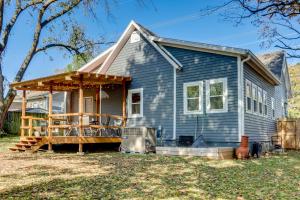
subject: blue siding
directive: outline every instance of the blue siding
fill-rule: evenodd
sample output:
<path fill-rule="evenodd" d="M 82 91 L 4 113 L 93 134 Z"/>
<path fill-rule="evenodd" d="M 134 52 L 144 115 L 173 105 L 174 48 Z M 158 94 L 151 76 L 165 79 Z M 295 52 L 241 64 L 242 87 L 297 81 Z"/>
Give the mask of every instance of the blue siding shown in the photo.
<path fill-rule="evenodd" d="M 207 142 L 215 142 L 219 143 L 226 142 L 238 142 L 238 116 L 237 75 L 237 58 L 235 57 L 221 55 L 170 47 L 165 47 L 173 56 L 183 64 L 183 70 L 178 72 L 177 73 L 177 122 L 176 126 L 177 130 L 177 136 L 184 135 L 195 136 L 196 125 L 198 116 L 198 130 L 196 136 L 198 136 L 203 127 L 203 133 L 204 137 Z M 228 112 L 224 113 L 210 113 L 197 115 L 184 115 L 183 106 L 183 84 L 187 82 L 198 81 L 203 81 L 211 79 L 222 78 L 227 76 L 228 86 Z M 205 95 L 206 88 L 204 83 L 204 103 L 203 108 L 206 108 Z"/>
<path fill-rule="evenodd" d="M 250 141 L 270 141 L 271 137 L 276 131 L 276 121 L 272 119 L 271 106 L 271 97 L 275 97 L 275 87 L 269 83 L 260 75 L 256 72 L 249 66 L 245 63 L 244 70 L 244 99 L 245 115 L 244 120 L 245 134 L 249 136 Z M 267 98 L 268 116 L 261 116 L 256 114 L 248 113 L 246 111 L 246 79 L 250 81 L 267 92 Z M 275 106 L 275 112 L 278 112 L 277 109 Z M 275 99 L 276 103 L 279 100 Z"/>
<path fill-rule="evenodd" d="M 132 82 L 128 85 L 128 89 L 143 88 L 144 106 L 144 116 L 141 118 L 129 118 L 127 122 L 127 126 L 143 126 L 156 127 L 161 126 L 163 130 L 165 138 L 172 138 L 173 126 L 173 66 L 162 57 L 157 50 L 142 37 L 140 42 L 133 43 L 127 42 L 114 61 L 106 74 L 129 75 L 132 77 Z"/>
<path fill-rule="evenodd" d="M 281 83 L 281 84 L 275 87 L 275 102 L 276 110 L 275 114 L 276 118 L 282 118 L 287 117 L 287 110 L 286 106 L 288 102 L 288 97 L 287 92 L 285 78 L 286 78 L 283 74 L 280 79 Z M 283 105 L 282 104 L 283 102 L 285 104 Z M 285 106 L 285 108 L 283 107 L 284 106 Z"/>

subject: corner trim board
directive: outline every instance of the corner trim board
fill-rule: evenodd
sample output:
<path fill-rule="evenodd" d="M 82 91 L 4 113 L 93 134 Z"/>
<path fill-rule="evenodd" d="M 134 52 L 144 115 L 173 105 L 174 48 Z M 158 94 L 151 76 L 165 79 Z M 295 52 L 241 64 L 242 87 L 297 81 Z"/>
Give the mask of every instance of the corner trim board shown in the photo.
<path fill-rule="evenodd" d="M 177 123 L 176 118 L 177 113 L 176 106 L 177 106 L 176 103 L 177 103 L 176 101 L 177 95 L 176 91 L 177 87 L 176 78 L 176 68 L 173 68 L 173 140 L 177 139 L 176 138 L 176 121 Z"/>

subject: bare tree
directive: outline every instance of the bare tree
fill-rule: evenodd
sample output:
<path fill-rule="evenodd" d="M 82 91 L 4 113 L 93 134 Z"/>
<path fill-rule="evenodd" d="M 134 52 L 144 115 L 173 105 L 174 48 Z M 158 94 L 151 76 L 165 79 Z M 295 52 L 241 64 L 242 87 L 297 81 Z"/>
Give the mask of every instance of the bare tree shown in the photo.
<path fill-rule="evenodd" d="M 269 47 L 272 45 L 281 49 L 286 50 L 289 57 L 300 58 L 300 16 L 299 18 L 300 10 L 300 0 L 231 0 L 216 6 L 206 8 L 205 12 L 209 14 L 213 12 L 217 12 L 223 16 L 227 20 L 233 21 L 237 26 L 241 23 L 250 21 L 254 25 L 257 27 L 260 27 L 260 36 L 263 40 L 261 45 L 265 47 Z"/>
<path fill-rule="evenodd" d="M 26 17 L 34 23 L 34 30 L 32 33 L 32 39 L 31 46 L 28 50 L 26 55 L 18 71 L 15 76 L 14 81 L 17 82 L 21 81 L 30 63 L 35 56 L 42 52 L 46 52 L 49 48 L 57 48 L 67 50 L 67 52 L 75 55 L 79 55 L 83 52 L 95 50 L 95 45 L 103 44 L 107 42 L 102 38 L 96 41 L 87 38 L 83 29 L 73 15 L 79 12 L 85 12 L 95 17 L 96 17 L 95 9 L 98 4 L 103 7 L 105 11 L 109 12 L 109 2 L 106 0 L 101 1 L 93 0 L 14 0 L 0 0 L 0 74 L 0 128 L 2 128 L 5 116 L 17 92 L 10 88 L 6 94 L 4 94 L 4 86 L 5 78 L 2 72 L 3 67 L 2 64 L 2 60 L 8 47 L 9 41 L 14 39 L 12 32 L 15 26 L 23 24 L 17 24 L 21 17 Z M 13 14 L 8 20 L 6 15 L 8 10 L 13 10 Z"/>

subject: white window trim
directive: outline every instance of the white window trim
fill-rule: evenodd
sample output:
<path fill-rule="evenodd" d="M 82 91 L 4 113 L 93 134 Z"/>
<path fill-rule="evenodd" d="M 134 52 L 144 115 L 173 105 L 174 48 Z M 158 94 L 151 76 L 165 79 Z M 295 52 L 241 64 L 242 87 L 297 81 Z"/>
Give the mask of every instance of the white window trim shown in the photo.
<path fill-rule="evenodd" d="M 184 115 L 193 114 L 203 114 L 203 81 L 193 81 L 195 82 L 190 82 L 184 83 L 183 87 L 184 87 L 183 91 L 184 95 L 183 94 L 184 110 Z M 199 88 L 199 106 L 200 110 L 198 111 L 188 111 L 187 106 L 187 87 L 190 86 L 198 86 Z"/>
<path fill-rule="evenodd" d="M 88 99 L 92 99 L 92 109 L 94 112 L 94 105 L 93 96 L 87 96 L 85 97 L 84 98 L 84 103 L 83 101 L 84 104 L 83 109 L 84 113 L 86 113 L 85 100 Z"/>
<path fill-rule="evenodd" d="M 128 105 L 127 103 L 128 111 L 128 117 L 131 118 L 138 118 L 143 117 L 143 88 L 138 88 L 136 89 L 132 89 L 128 90 Z M 140 93 L 140 114 L 132 114 L 132 94 L 135 93 Z"/>
<path fill-rule="evenodd" d="M 251 88 L 252 96 L 252 112 L 253 114 L 258 115 L 259 114 L 258 101 L 258 86 L 253 83 L 252 84 L 252 90 Z M 257 103 L 256 108 L 257 108 L 255 113 L 254 108 L 254 99 L 253 92 L 253 88 L 256 88 L 256 101 Z"/>
<path fill-rule="evenodd" d="M 263 92 L 262 88 L 258 87 L 257 88 L 257 93 L 258 105 L 257 103 L 258 107 L 258 115 L 263 116 L 264 112 L 263 104 L 264 106 L 263 101 Z M 260 113 L 259 103 L 260 104 L 261 102 L 262 108 L 262 113 Z M 259 92 L 261 96 L 261 101 L 260 101 L 259 96 Z"/>
<path fill-rule="evenodd" d="M 228 112 L 228 93 L 227 82 L 227 78 L 220 78 L 216 79 L 211 79 L 206 81 L 206 112 L 209 113 L 221 113 Z M 210 84 L 218 83 L 222 82 L 223 84 L 223 109 L 210 109 Z"/>
<path fill-rule="evenodd" d="M 252 103 L 253 105 L 252 92 L 252 82 L 246 79 L 246 84 L 244 85 L 246 85 L 245 89 L 246 103 L 246 112 L 248 113 L 252 113 L 253 111 L 253 107 Z M 247 103 L 248 98 L 247 93 L 247 87 L 248 83 L 250 86 L 250 102 L 251 108 L 252 109 L 248 110 L 248 101 Z"/>
<path fill-rule="evenodd" d="M 268 107 L 268 94 L 264 89 L 263 92 L 263 116 L 267 117 L 269 112 Z M 265 114 L 265 109 L 267 106 L 267 114 Z"/>
<path fill-rule="evenodd" d="M 271 97 L 271 118 L 274 119 L 275 119 L 275 98 Z M 274 114 L 273 116 L 273 112 L 274 110 Z"/>

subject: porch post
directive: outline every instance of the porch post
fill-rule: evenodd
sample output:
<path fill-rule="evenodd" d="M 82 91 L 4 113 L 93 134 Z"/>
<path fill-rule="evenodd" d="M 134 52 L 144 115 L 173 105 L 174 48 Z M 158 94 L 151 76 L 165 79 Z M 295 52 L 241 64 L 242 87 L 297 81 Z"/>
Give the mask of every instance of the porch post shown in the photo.
<path fill-rule="evenodd" d="M 101 101 L 100 96 L 101 85 L 100 84 L 99 88 L 96 89 L 96 113 L 99 114 L 100 114 L 100 105 Z M 96 120 L 99 121 L 100 117 L 98 116 L 97 115 Z"/>
<path fill-rule="evenodd" d="M 83 87 L 82 78 L 83 78 L 81 74 L 80 80 L 79 97 L 79 134 L 80 138 L 79 139 L 79 153 L 82 153 L 83 151 L 83 144 L 81 142 L 81 138 L 83 135 L 83 130 L 84 132 L 83 125 Z"/>
<path fill-rule="evenodd" d="M 122 115 L 123 122 L 122 124 L 124 128 L 126 125 L 126 82 L 124 79 L 122 82 Z"/>
<path fill-rule="evenodd" d="M 52 136 L 52 111 L 53 99 L 53 95 L 52 86 L 50 86 L 50 89 L 48 99 L 48 151 L 52 151 L 52 142 L 51 144 Z"/>
<path fill-rule="evenodd" d="M 26 90 L 23 90 L 22 102 L 22 106 L 21 113 L 22 111 L 21 118 L 21 137 L 24 137 L 25 133 L 25 128 L 24 130 L 25 124 L 26 108 L 26 102 L 27 104 L 26 95 Z"/>

